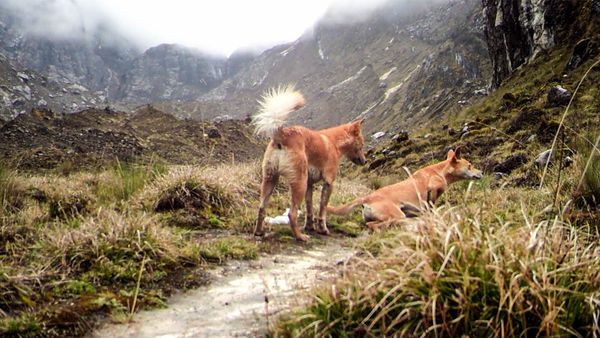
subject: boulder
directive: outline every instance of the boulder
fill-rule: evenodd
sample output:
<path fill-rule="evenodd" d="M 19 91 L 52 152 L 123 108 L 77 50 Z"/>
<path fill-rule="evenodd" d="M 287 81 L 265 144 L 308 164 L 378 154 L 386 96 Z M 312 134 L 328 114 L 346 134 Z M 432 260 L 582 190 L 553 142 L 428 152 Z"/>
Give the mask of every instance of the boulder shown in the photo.
<path fill-rule="evenodd" d="M 567 105 L 572 97 L 573 93 L 559 85 L 550 89 L 547 96 L 547 106 L 551 107 L 555 107 Z"/>
<path fill-rule="evenodd" d="M 218 129 L 214 128 L 212 128 L 207 131 L 207 136 L 211 139 L 220 138 L 221 136 L 221 134 Z"/>
<path fill-rule="evenodd" d="M 399 143 L 401 143 L 408 140 L 409 139 L 409 135 L 407 131 L 405 130 L 401 130 L 401 131 L 393 136 L 391 140 L 394 142 Z"/>
<path fill-rule="evenodd" d="M 552 155 L 552 149 L 548 149 L 539 154 L 534 161 L 535 165 L 539 167 L 542 167 L 546 165 L 546 164 L 550 159 Z"/>

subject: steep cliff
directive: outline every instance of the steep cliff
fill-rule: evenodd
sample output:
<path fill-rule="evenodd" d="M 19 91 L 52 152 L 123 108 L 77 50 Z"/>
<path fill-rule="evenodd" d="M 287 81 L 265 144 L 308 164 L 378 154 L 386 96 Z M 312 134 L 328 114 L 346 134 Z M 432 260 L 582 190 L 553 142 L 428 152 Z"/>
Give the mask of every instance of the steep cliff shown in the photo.
<path fill-rule="evenodd" d="M 545 51 L 557 45 L 574 45 L 589 34 L 599 29 L 597 24 L 600 7 L 600 2 L 595 0 L 482 0 L 486 40 L 494 72 L 491 84 L 493 88 L 499 87 L 503 80 L 519 67 L 535 58 L 540 52 Z"/>
<path fill-rule="evenodd" d="M 227 58 L 205 55 L 198 51 L 178 45 L 164 44 L 149 49 L 131 62 L 129 68 L 122 77 L 122 82 L 117 99 L 135 103 L 177 99 L 192 100 L 220 84 L 227 74 Z"/>

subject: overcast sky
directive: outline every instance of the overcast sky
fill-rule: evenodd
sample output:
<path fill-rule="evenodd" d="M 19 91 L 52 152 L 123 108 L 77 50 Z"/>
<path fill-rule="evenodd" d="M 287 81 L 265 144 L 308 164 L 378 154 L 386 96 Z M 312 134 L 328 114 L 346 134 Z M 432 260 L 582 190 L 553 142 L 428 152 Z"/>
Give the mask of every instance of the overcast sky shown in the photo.
<path fill-rule="evenodd" d="M 133 0 L 0 0 L 0 4 L 7 6 L 17 12 L 25 27 L 32 33 L 56 38 L 75 37 L 84 31 L 88 34 L 94 31 L 99 24 L 109 22 L 127 37 L 133 40 L 143 49 L 162 43 L 177 43 L 196 48 L 215 54 L 228 55 L 237 49 L 256 48 L 266 48 L 279 43 L 293 41 L 309 28 L 331 8 L 349 15 L 366 12 L 386 1 L 384 0 Z"/>

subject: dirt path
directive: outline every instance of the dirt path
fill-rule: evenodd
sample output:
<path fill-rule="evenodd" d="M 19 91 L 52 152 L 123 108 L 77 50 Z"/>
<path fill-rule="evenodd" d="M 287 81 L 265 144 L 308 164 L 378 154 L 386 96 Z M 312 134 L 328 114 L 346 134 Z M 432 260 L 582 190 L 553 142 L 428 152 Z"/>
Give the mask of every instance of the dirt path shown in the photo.
<path fill-rule="evenodd" d="M 218 277 L 208 286 L 174 296 L 168 301 L 168 308 L 137 313 L 132 323 L 117 325 L 107 325 L 94 332 L 93 337 L 212 337 L 259 336 L 266 331 L 268 319 L 280 311 L 298 303 L 299 299 L 298 294 L 306 290 L 320 281 L 326 281 L 352 253 L 352 249 L 343 247 L 340 240 L 332 238 L 325 245 L 303 250 L 299 248 L 291 252 L 263 257 L 253 262 L 233 262 L 217 272 Z M 266 296 L 270 302 L 265 302 Z"/>

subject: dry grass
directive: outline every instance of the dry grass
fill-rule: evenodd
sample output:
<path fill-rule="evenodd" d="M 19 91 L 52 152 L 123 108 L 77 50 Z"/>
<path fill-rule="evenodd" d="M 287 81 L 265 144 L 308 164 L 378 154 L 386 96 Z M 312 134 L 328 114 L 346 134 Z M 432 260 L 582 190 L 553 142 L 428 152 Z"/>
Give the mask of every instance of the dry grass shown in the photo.
<path fill-rule="evenodd" d="M 189 214 L 214 215 L 212 228 L 236 229 L 230 218 L 252 208 L 251 201 L 257 193 L 256 165 L 221 166 L 217 168 L 169 167 L 118 164 L 104 171 L 71 173 L 67 176 L 58 174 L 26 175 L 10 169 L 0 168 L 0 189 L 2 205 L 0 223 L 0 335 L 33 336 L 37 335 L 52 336 L 80 335 L 90 330 L 89 317 L 99 313 L 109 313 L 114 320 L 128 320 L 139 305 L 144 307 L 163 305 L 163 291 L 205 283 L 198 271 L 212 262 L 221 263 L 229 259 L 251 259 L 257 257 L 258 246 L 233 230 L 217 236 L 209 230 L 203 231 L 182 229 L 180 224 L 167 224 L 164 219 L 172 216 L 176 211 L 155 212 L 154 207 L 164 193 L 185 194 L 186 190 L 173 187 L 189 187 L 209 193 L 210 204 L 193 206 Z"/>
<path fill-rule="evenodd" d="M 316 291 L 311 305 L 283 319 L 272 335 L 277 336 L 309 336 L 330 337 L 431 336 L 454 337 L 463 335 L 492 337 L 517 336 L 583 336 L 600 334 L 600 249 L 596 236 L 589 227 L 579 228 L 573 226 L 561 216 L 540 212 L 540 207 L 552 199 L 552 191 L 519 191 L 512 188 L 490 191 L 474 185 L 468 188 L 469 198 L 485 205 L 458 203 L 456 208 L 440 207 L 400 226 L 371 236 L 363 243 L 359 254 L 335 283 Z"/>

